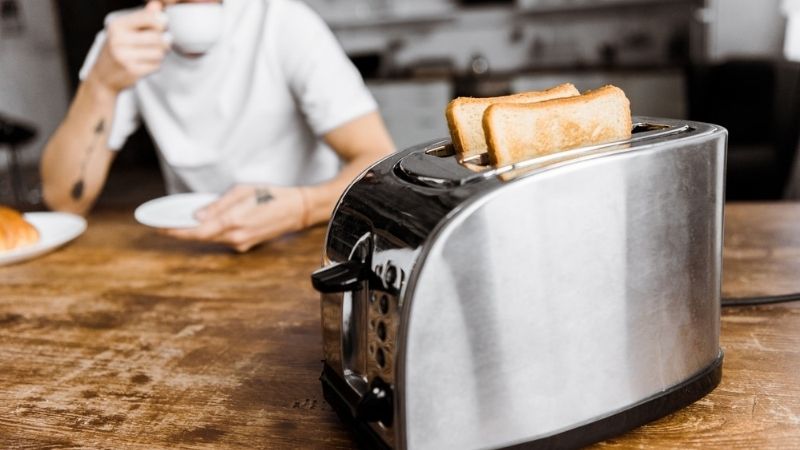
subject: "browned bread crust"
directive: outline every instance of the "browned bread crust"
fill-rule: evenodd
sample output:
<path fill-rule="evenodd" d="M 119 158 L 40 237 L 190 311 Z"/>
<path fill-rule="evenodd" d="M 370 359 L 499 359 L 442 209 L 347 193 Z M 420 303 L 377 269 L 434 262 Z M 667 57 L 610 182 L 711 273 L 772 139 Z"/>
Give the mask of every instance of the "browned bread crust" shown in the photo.
<path fill-rule="evenodd" d="M 539 156 L 581 146 L 629 138 L 631 134 L 632 122 L 629 101 L 622 90 L 613 86 L 605 86 L 578 96 L 556 99 L 528 104 L 495 104 L 486 109 L 482 123 L 487 142 L 490 162 L 496 166 L 506 165 Z"/>
<path fill-rule="evenodd" d="M 40 236 L 38 230 L 28 222 L 24 218 L 20 213 L 11 208 L 0 205 L 0 251 L 7 250 L 12 250 L 38 242 Z"/>
<path fill-rule="evenodd" d="M 534 91 L 505 96 L 484 98 L 458 97 L 450 102 L 446 110 L 446 118 L 453 145 L 460 160 L 483 153 L 487 151 L 486 140 L 481 123 L 485 111 L 490 105 L 498 103 L 532 103 L 552 99 L 580 95 L 579 91 L 571 83 L 565 83 L 543 91 Z"/>

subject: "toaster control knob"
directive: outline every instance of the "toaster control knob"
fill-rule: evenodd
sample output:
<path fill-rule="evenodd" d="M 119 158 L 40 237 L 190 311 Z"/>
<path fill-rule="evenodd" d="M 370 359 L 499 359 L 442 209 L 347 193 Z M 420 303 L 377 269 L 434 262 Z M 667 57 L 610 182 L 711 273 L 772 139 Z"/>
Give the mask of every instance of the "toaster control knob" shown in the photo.
<path fill-rule="evenodd" d="M 394 286 L 397 280 L 397 268 L 393 265 L 388 265 L 385 274 L 384 278 L 386 285 L 390 286 Z"/>
<path fill-rule="evenodd" d="M 368 391 L 365 393 L 357 407 L 357 416 L 364 421 L 371 422 L 379 421 L 387 426 L 391 426 L 393 417 L 393 409 L 392 390 L 390 386 L 378 377 L 370 383 Z"/>

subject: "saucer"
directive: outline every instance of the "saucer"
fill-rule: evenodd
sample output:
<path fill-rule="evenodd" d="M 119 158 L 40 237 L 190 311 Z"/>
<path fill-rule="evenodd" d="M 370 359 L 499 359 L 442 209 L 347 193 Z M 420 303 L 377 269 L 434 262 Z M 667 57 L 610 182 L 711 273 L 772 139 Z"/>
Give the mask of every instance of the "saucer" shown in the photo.
<path fill-rule="evenodd" d="M 195 219 L 194 215 L 196 211 L 208 205 L 220 197 L 216 193 L 184 193 L 171 195 L 151 200 L 137 207 L 134 213 L 135 219 L 141 224 L 157 228 L 193 228 L 199 225 L 199 221 Z"/>

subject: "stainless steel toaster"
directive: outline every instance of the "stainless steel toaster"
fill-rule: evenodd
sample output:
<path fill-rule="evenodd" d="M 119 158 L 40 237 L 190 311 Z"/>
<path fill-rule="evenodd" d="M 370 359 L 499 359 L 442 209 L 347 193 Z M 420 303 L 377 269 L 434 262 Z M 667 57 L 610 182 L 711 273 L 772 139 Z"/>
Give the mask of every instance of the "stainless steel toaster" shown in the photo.
<path fill-rule="evenodd" d="M 323 266 L 311 278 L 321 297 L 324 362 L 321 380 L 325 397 L 364 446 L 374 448 L 445 449 L 516 447 L 573 448 L 616 435 L 684 407 L 710 392 L 720 382 L 722 357 L 719 341 L 726 129 L 710 124 L 637 116 L 631 139 L 566 151 L 502 167 L 489 166 L 485 155 L 459 162 L 448 139 L 410 148 L 377 162 L 349 186 L 336 207 L 327 232 Z"/>

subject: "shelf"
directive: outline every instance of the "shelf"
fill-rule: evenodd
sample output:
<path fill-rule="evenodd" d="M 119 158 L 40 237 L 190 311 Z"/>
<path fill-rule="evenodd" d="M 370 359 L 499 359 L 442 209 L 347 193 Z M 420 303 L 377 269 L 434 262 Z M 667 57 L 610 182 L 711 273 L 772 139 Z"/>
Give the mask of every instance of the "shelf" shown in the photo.
<path fill-rule="evenodd" d="M 485 14 L 491 17 L 502 17 L 506 16 L 524 18 L 528 18 L 576 14 L 586 14 L 611 13 L 623 11 L 630 12 L 640 11 L 644 8 L 695 7 L 703 7 L 703 0 L 615 0 L 598 3 L 581 3 L 561 5 L 548 5 L 525 7 L 511 5 L 507 6 L 467 6 L 459 8 L 449 8 L 444 10 L 421 12 L 404 12 L 376 11 L 370 15 L 353 19 L 326 17 L 325 19 L 333 31 L 349 31 L 362 29 L 418 27 L 427 27 L 453 23 L 480 14 Z"/>
<path fill-rule="evenodd" d="M 458 16 L 454 13 L 449 11 L 438 15 L 390 15 L 359 19 L 348 21 L 342 21 L 334 19 L 327 22 L 329 27 L 335 31 L 351 30 L 369 28 L 398 27 L 411 27 L 439 25 L 456 21 Z"/>
<path fill-rule="evenodd" d="M 586 14 L 618 12 L 622 10 L 629 11 L 636 11 L 645 8 L 657 8 L 694 6 L 699 8 L 703 6 L 703 0 L 618 0 L 595 3 L 584 3 L 569 5 L 548 5 L 524 7 L 517 8 L 518 13 L 523 16 L 529 17 L 534 16 L 547 16 L 580 13 Z"/>

